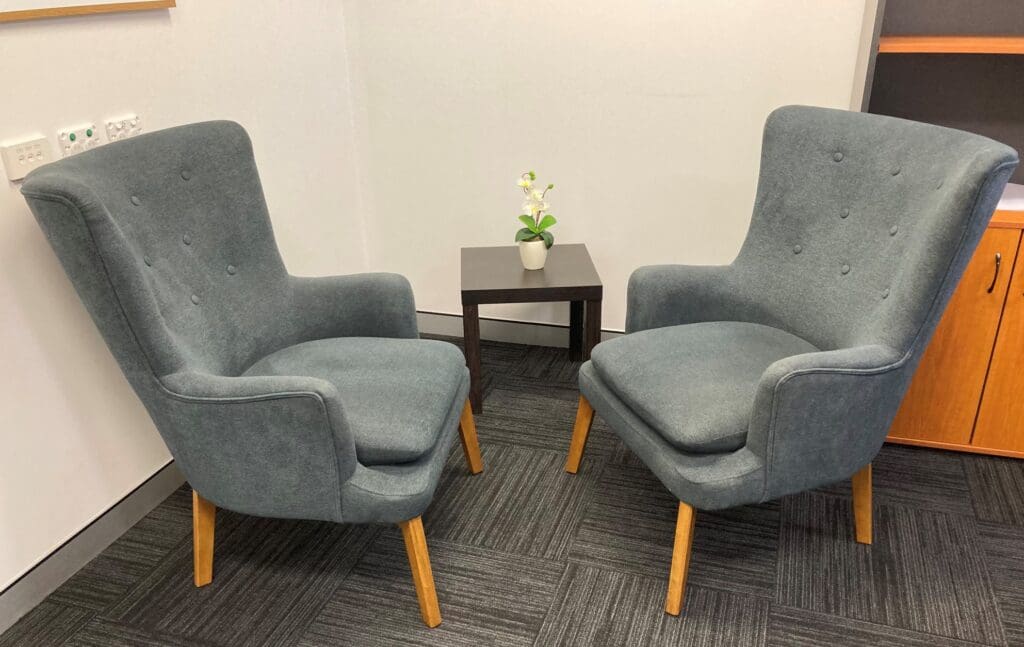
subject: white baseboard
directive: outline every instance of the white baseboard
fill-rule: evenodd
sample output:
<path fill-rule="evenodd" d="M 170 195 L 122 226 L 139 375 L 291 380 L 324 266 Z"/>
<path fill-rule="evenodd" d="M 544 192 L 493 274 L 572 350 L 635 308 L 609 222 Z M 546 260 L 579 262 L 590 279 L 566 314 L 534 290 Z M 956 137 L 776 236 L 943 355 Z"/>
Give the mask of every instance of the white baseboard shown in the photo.
<path fill-rule="evenodd" d="M 51 593 L 105 549 L 186 481 L 172 460 L 91 523 L 40 562 L 24 575 L 0 593 L 0 635 L 12 626 L 24 615 L 40 603 Z"/>
<path fill-rule="evenodd" d="M 481 339 L 521 344 L 567 348 L 569 341 L 569 329 L 567 325 L 559 325 L 488 318 L 480 317 L 480 331 Z M 424 333 L 457 337 L 463 337 L 462 316 L 457 314 L 417 311 L 417 319 L 420 332 Z M 601 337 L 602 341 L 623 335 L 618 331 L 602 330 Z"/>

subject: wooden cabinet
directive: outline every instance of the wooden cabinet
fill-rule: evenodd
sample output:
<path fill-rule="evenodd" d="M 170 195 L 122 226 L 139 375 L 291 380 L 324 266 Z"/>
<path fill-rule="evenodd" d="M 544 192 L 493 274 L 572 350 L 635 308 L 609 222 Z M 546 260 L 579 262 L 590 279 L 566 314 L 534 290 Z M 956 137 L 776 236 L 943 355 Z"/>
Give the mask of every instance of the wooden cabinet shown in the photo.
<path fill-rule="evenodd" d="M 1017 452 L 1024 456 L 1024 369 L 1024 281 L 1024 258 L 1016 264 L 1008 293 L 997 340 L 995 346 L 971 443 L 978 447 L 988 447 Z"/>
<path fill-rule="evenodd" d="M 894 442 L 1010 456 L 1024 457 L 1024 353 L 1024 251 L 1021 246 L 1024 212 L 1003 210 L 996 213 L 947 308 L 921 361 L 890 431 L 889 440 Z"/>

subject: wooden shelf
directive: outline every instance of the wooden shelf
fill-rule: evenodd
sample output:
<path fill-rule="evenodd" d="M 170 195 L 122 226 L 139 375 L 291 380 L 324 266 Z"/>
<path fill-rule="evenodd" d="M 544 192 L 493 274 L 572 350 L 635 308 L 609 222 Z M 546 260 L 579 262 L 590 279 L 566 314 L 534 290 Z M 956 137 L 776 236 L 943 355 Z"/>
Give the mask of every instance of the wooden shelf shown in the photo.
<path fill-rule="evenodd" d="M 879 53 L 910 54 L 914 53 L 935 54 L 951 53 L 958 54 L 1009 54 L 1024 55 L 1024 36 L 882 36 L 879 41 Z"/>

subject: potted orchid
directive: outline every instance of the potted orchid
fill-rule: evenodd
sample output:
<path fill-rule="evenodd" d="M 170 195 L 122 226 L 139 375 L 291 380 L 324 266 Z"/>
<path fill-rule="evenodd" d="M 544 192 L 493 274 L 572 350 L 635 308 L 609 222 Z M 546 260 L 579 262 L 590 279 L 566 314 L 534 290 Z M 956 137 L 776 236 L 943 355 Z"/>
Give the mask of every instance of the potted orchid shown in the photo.
<path fill-rule="evenodd" d="M 546 259 L 548 249 L 553 245 L 554 239 L 548 229 L 557 222 L 554 216 L 546 212 L 549 206 L 546 200 L 547 193 L 555 187 L 552 183 L 542 190 L 534 188 L 536 174 L 532 171 L 526 171 L 519 178 L 517 184 L 527 197 L 521 208 L 528 213 L 520 215 L 519 219 L 525 226 L 516 233 L 515 240 L 519 246 L 521 260 L 525 269 L 530 270 L 543 269 Z"/>

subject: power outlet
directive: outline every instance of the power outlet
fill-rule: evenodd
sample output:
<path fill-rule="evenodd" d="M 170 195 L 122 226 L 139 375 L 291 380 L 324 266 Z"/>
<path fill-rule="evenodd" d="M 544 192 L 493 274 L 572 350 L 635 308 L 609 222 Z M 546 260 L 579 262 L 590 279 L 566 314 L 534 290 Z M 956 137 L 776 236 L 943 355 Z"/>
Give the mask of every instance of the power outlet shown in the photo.
<path fill-rule="evenodd" d="M 94 148 L 102 143 L 101 133 L 96 129 L 96 125 L 92 123 L 60 129 L 57 134 L 61 157 L 67 157 Z"/>
<path fill-rule="evenodd" d="M 105 123 L 107 138 L 110 142 L 113 142 L 136 136 L 142 132 L 141 120 L 136 114 L 132 114 L 108 120 Z"/>
<path fill-rule="evenodd" d="M 53 155 L 50 143 L 44 136 L 0 146 L 0 154 L 9 180 L 14 181 L 23 179 L 29 172 L 38 167 L 53 161 Z"/>

